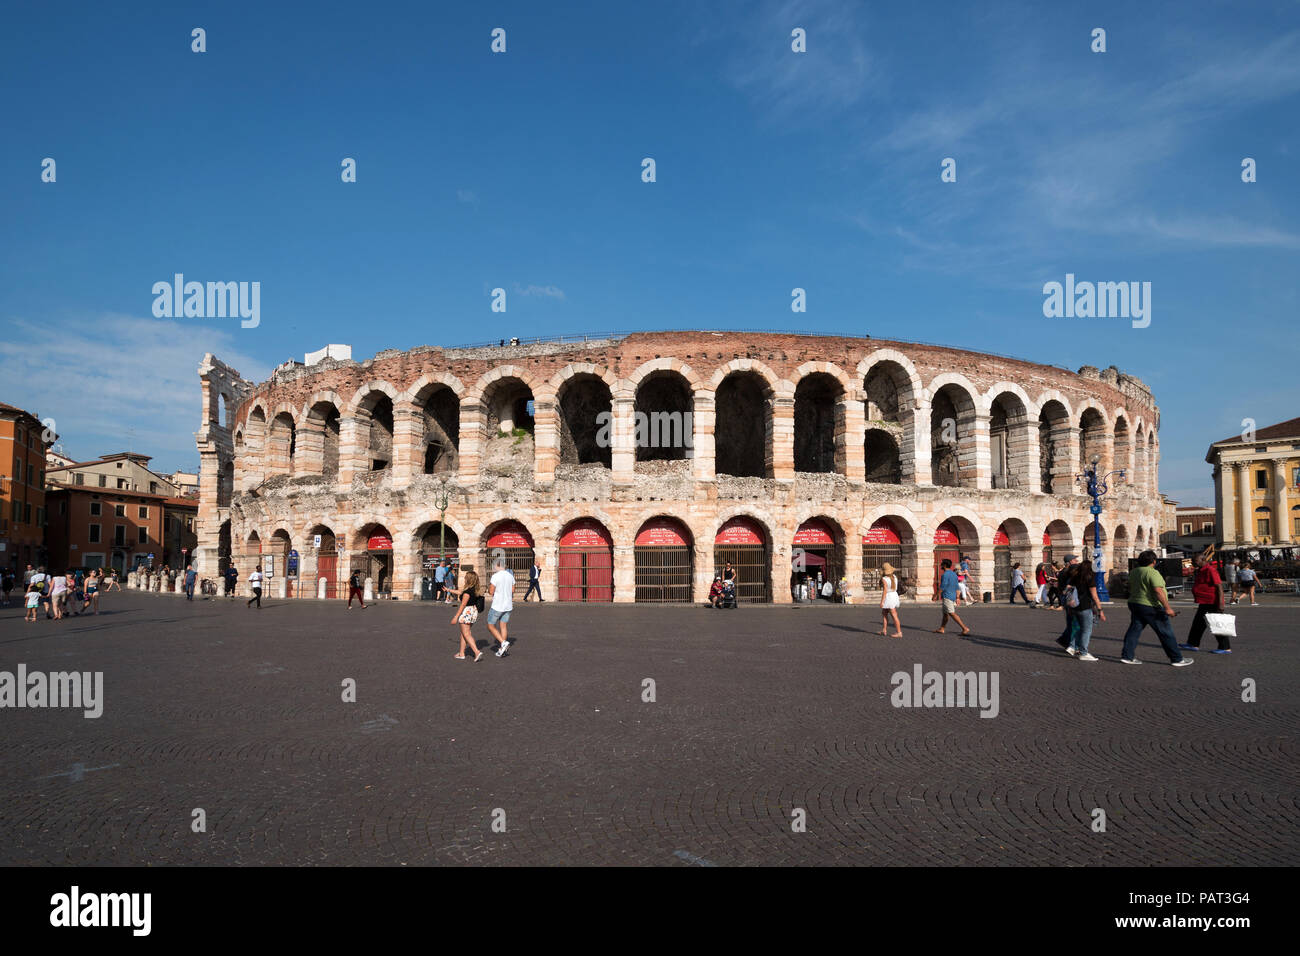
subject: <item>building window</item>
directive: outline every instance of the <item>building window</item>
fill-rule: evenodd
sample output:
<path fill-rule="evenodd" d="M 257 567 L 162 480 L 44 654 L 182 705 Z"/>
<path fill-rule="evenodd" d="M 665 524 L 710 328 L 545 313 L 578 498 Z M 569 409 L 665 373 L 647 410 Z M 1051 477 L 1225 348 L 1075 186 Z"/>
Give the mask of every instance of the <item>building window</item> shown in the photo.
<path fill-rule="evenodd" d="M 1202 526 L 1202 534 L 1213 534 L 1215 530 L 1215 526 L 1214 523 L 1204 523 Z"/>
<path fill-rule="evenodd" d="M 125 517 L 125 504 L 114 504 L 114 513 L 116 517 Z"/>
<path fill-rule="evenodd" d="M 125 526 L 120 525 L 116 525 L 114 529 L 114 544 L 117 546 L 125 546 Z"/>
<path fill-rule="evenodd" d="M 118 478 L 116 487 L 119 489 L 127 489 L 127 484 L 126 480 L 122 478 Z"/>
<path fill-rule="evenodd" d="M 99 543 L 101 540 L 101 525 L 97 523 L 89 524 L 89 535 L 88 539 L 89 543 Z"/>
<path fill-rule="evenodd" d="M 1190 535 L 1192 527 L 1191 523 L 1184 522 L 1182 526 L 1182 535 Z"/>
<path fill-rule="evenodd" d="M 35 484 L 35 472 L 34 465 L 29 463 L 27 466 L 27 482 L 30 486 Z"/>
<path fill-rule="evenodd" d="M 123 466 L 121 461 L 120 463 L 120 461 L 116 463 L 116 468 L 120 470 Z"/>
<path fill-rule="evenodd" d="M 107 476 L 102 474 L 98 476 L 99 480 L 99 487 L 103 488 L 107 486 Z"/>
<path fill-rule="evenodd" d="M 1263 538 L 1271 536 L 1271 509 L 1267 507 L 1255 508 L 1255 514 L 1257 526 L 1257 537 Z"/>
<path fill-rule="evenodd" d="M 75 473 L 73 477 L 74 481 L 73 480 L 74 485 L 83 486 L 84 484 L 84 474 L 80 473 Z"/>
<path fill-rule="evenodd" d="M 1267 470 L 1261 469 L 1256 471 L 1256 484 L 1255 486 L 1257 490 L 1267 490 L 1268 486 L 1268 479 Z"/>
<path fill-rule="evenodd" d="M 24 503 L 24 523 L 31 523 L 32 517 L 32 506 L 30 502 Z"/>
<path fill-rule="evenodd" d="M 151 481 L 149 489 L 151 494 L 152 493 L 156 494 L 158 491 L 158 485 L 156 481 Z"/>
<path fill-rule="evenodd" d="M 148 542 L 148 529 L 144 527 L 140 527 L 138 530 L 138 543 L 145 544 Z"/>
<path fill-rule="evenodd" d="M 90 510 L 89 512 L 91 516 L 101 516 L 102 506 L 100 501 L 91 501 L 89 505 Z"/>
<path fill-rule="evenodd" d="M 142 519 L 148 519 L 148 506 L 139 506 L 138 517 Z"/>
<path fill-rule="evenodd" d="M 44 527 L 46 523 L 46 509 L 42 507 L 38 507 L 36 510 L 36 523 L 38 527 Z"/>
<path fill-rule="evenodd" d="M 67 514 L 67 501 L 62 499 L 59 503 L 59 513 L 61 516 Z"/>

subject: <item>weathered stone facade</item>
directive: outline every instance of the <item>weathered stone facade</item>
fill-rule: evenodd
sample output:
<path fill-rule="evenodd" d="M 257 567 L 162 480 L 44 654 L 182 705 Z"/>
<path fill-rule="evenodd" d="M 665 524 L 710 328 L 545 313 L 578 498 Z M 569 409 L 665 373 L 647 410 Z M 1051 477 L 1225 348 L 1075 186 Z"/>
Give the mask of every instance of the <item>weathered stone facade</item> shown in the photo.
<path fill-rule="evenodd" d="M 578 343 L 382 352 L 364 363 L 326 359 L 310 366 L 288 363 L 256 387 L 208 354 L 202 363 L 203 423 L 197 435 L 202 464 L 198 559 L 208 575 L 228 553 L 245 574 L 252 556 L 273 548 L 299 551 L 303 582 L 315 581 L 314 534 L 335 538 L 340 579 L 373 534 L 392 537 L 391 580 L 394 596 L 408 597 L 419 582 L 419 556 L 439 518 L 437 492 L 447 492 L 446 531 L 458 539 L 462 561 L 484 567 L 488 540 L 506 520 L 524 525 L 544 566 L 543 594 L 555 599 L 560 538 L 578 518 L 599 521 L 612 545 L 613 601 L 632 601 L 637 591 L 638 530 L 658 515 L 677 519 L 689 543 L 693 599 L 704 600 L 714 574 L 715 536 L 735 515 L 752 518 L 768 549 L 768 599 L 791 601 L 788 573 L 797 532 L 810 518 L 836 538 L 827 567 L 846 575 L 857 603 L 864 583 L 862 536 L 882 517 L 897 531 L 903 564 L 919 601 L 931 599 L 936 534 L 953 533 L 979 569 L 977 588 L 993 591 L 994 570 L 1011 557 L 1032 573 L 1048 531 L 1056 554 L 1091 548 L 1089 501 L 1075 477 L 1095 453 L 1101 470 L 1127 469 L 1105 500 L 1103 544 L 1108 566 L 1122 566 L 1130 553 L 1155 544 L 1158 524 L 1158 409 L 1143 383 L 1113 369 L 1065 369 L 983 354 L 884 340 L 748 333 L 656 332 Z M 637 413 L 687 429 L 664 447 L 637 447 Z"/>

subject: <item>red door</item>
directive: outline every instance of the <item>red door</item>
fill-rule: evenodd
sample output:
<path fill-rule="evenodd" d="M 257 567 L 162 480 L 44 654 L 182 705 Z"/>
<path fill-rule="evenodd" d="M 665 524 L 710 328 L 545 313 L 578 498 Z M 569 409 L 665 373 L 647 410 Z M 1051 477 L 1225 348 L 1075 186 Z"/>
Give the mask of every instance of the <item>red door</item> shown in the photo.
<path fill-rule="evenodd" d="M 610 602 L 613 598 L 613 580 L 612 543 L 608 531 L 595 519 L 581 519 L 568 526 L 560 541 L 557 582 L 559 600 L 574 602 Z"/>

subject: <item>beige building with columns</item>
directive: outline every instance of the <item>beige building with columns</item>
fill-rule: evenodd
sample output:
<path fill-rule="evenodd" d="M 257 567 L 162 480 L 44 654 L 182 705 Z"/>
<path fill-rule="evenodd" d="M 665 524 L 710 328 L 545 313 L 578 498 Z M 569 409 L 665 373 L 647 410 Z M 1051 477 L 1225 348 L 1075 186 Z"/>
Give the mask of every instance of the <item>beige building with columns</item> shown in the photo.
<path fill-rule="evenodd" d="M 1220 540 L 1225 546 L 1266 545 L 1275 546 L 1300 542 L 1300 417 L 1212 443 L 1205 460 L 1214 466 L 1215 500 L 1215 518 Z"/>
<path fill-rule="evenodd" d="M 314 355 L 279 367 L 267 382 L 252 384 L 210 354 L 201 365 L 199 564 L 206 575 L 233 560 L 243 575 L 254 561 L 273 570 L 270 593 L 346 595 L 340 584 L 355 567 L 395 597 L 409 598 L 443 547 L 480 570 L 492 559 L 513 565 L 522 593 L 533 558 L 539 559 L 546 599 L 601 601 L 703 601 L 724 560 L 736 566 L 741 601 L 789 603 L 804 575 L 846 581 L 855 604 L 876 589 L 883 560 L 901 568 L 916 600 L 931 601 L 937 564 L 945 557 L 971 556 L 979 589 L 1004 598 L 1013 561 L 1031 573 L 1038 560 L 1092 547 L 1090 501 L 1076 477 L 1095 453 L 1102 472 L 1124 470 L 1104 500 L 1102 548 L 1107 567 L 1125 567 L 1129 555 L 1156 543 L 1160 518 L 1158 408 L 1144 383 L 1113 368 L 1069 370 L 985 354 L 895 341 L 772 333 L 650 332 L 493 347 L 387 350 L 364 362 Z M 291 558 L 299 577 L 283 577 Z"/>

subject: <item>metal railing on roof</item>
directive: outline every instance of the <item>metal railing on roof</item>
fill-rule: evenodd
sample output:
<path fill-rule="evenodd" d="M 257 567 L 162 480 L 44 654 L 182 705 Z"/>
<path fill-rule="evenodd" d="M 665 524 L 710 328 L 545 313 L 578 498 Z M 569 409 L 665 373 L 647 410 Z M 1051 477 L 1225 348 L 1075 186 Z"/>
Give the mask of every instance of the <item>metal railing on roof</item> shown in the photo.
<path fill-rule="evenodd" d="M 734 328 L 730 329 L 640 329 L 611 331 L 600 333 L 578 333 L 529 337 L 515 337 L 465 344 L 432 346 L 439 349 L 451 350 L 527 346 L 553 343 L 558 344 L 591 342 L 622 338 L 634 334 L 713 334 L 724 336 L 731 334 L 743 335 L 748 334 L 781 335 L 800 337 L 854 340 L 872 340 L 873 335 L 798 331 L 778 329 Z M 1062 369 L 1073 374 L 1074 370 L 1055 363 L 1045 363 L 1001 353 L 955 346 L 950 343 L 940 343 L 896 338 L 880 339 L 900 344 L 963 351 L 1036 365 Z"/>

